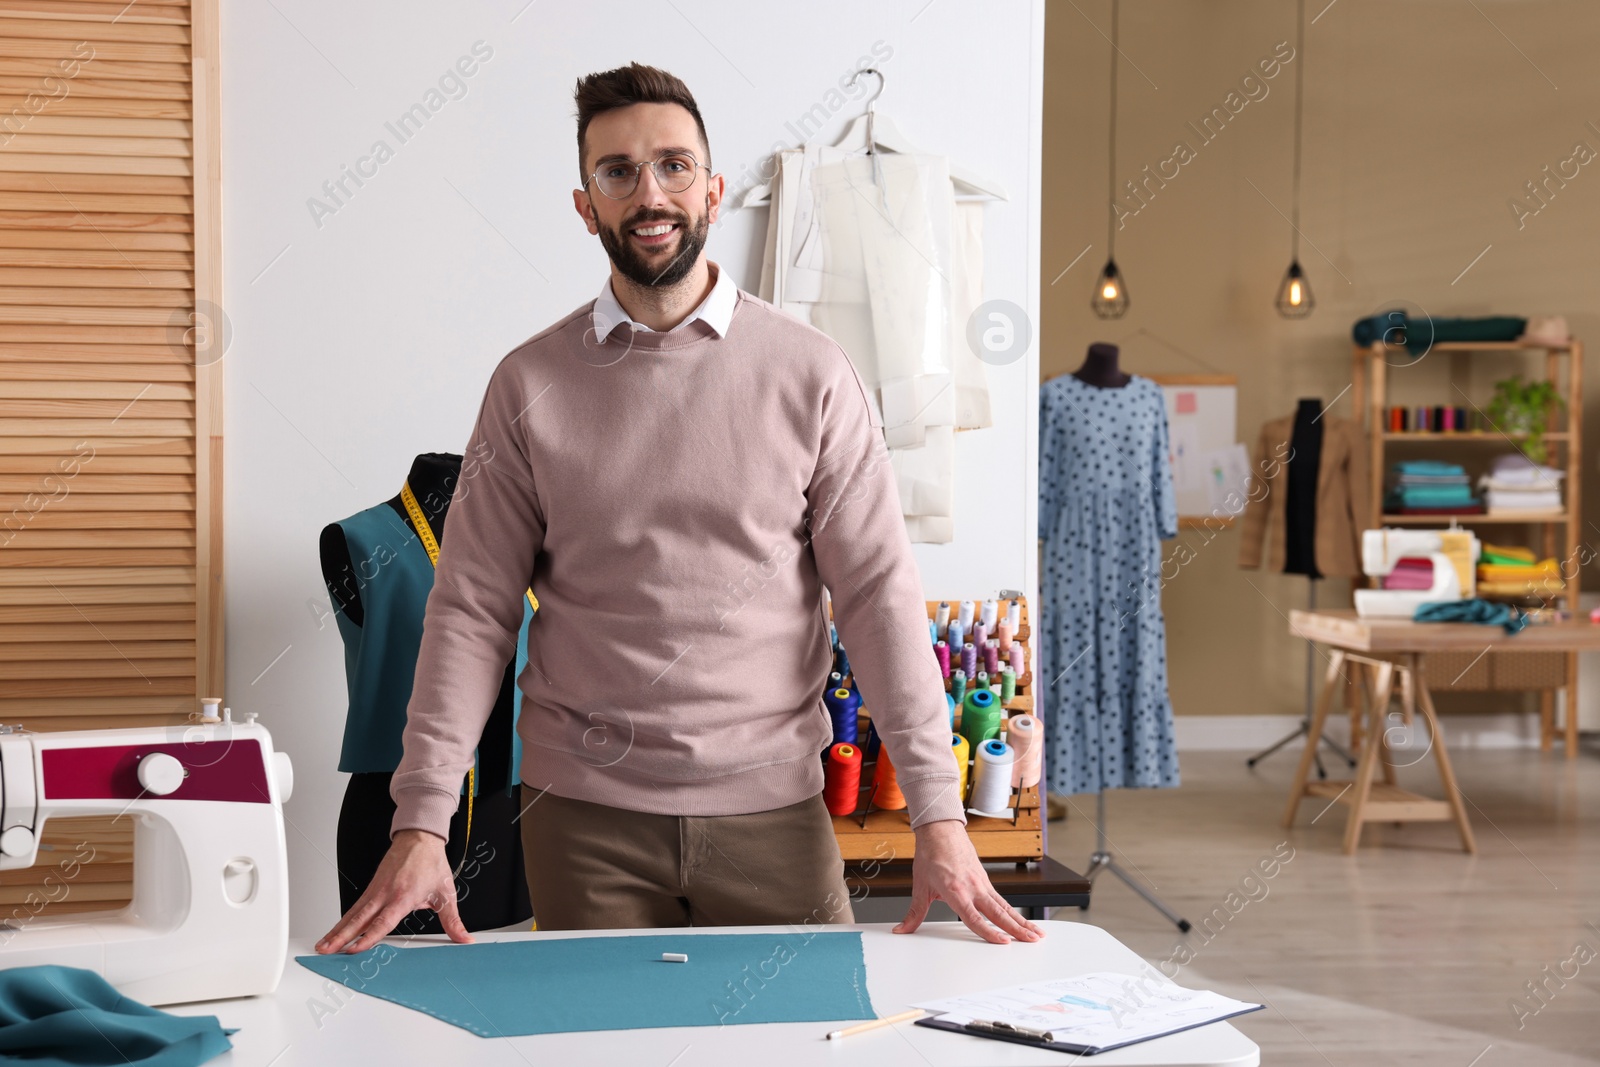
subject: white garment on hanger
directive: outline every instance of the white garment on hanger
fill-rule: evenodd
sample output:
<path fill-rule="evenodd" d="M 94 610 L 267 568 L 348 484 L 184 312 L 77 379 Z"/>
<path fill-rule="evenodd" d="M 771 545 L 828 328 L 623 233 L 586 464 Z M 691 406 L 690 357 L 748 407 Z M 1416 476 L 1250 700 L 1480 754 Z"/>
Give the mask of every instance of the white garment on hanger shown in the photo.
<path fill-rule="evenodd" d="M 982 296 L 982 203 L 955 203 L 944 157 L 905 153 L 879 153 L 880 186 L 873 184 L 872 159 L 825 146 L 780 151 L 770 191 L 771 206 L 759 295 L 831 335 L 853 360 L 883 421 L 910 539 L 921 543 L 953 540 L 954 430 L 992 426 L 986 367 L 967 343 L 966 325 Z"/>

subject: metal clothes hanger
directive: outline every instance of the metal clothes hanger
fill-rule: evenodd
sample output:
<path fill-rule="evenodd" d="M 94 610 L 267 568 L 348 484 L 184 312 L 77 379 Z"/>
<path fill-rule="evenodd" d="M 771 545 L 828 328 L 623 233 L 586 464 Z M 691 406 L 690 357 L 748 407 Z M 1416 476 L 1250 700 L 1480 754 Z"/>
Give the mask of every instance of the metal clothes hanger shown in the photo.
<path fill-rule="evenodd" d="M 875 104 L 885 87 L 885 77 L 878 68 L 860 68 L 848 82 L 853 85 L 861 75 L 876 74 L 880 83 L 876 92 L 868 99 L 865 112 L 853 120 L 833 147 L 847 151 L 865 151 L 875 157 L 878 150 L 902 153 L 924 153 L 903 135 L 890 116 L 877 113 Z M 1001 185 L 951 163 L 947 171 L 956 190 L 955 201 L 1005 201 L 1009 198 Z M 745 207 L 770 205 L 771 181 L 749 187 L 740 200 L 738 206 Z M 881 187 L 881 171 L 874 157 L 874 182 Z"/>

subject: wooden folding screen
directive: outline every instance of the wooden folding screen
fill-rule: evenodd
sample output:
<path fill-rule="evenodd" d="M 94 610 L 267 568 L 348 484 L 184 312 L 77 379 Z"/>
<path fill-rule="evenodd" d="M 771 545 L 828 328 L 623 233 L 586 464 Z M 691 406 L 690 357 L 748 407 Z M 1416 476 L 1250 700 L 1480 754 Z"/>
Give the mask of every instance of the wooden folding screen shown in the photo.
<path fill-rule="evenodd" d="M 45 730 L 183 723 L 203 695 L 222 695 L 221 387 L 225 326 L 220 309 L 220 191 L 216 0 L 85 2 L 78 0 L 0 0 L 0 721 Z M 82 819 L 70 823 L 70 841 L 95 841 L 100 861 L 53 910 L 78 910 L 126 897 L 128 821 Z M 13 913 L 46 863 L 42 852 L 39 867 L 0 878 L 0 923 Z"/>

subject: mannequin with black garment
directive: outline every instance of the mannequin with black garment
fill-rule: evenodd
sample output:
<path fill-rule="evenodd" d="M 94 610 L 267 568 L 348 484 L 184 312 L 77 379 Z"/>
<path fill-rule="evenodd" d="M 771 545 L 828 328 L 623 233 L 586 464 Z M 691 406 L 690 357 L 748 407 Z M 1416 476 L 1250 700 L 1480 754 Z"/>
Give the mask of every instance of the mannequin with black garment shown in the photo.
<path fill-rule="evenodd" d="M 1324 409 L 1320 398 L 1301 398 L 1298 402 L 1289 439 L 1283 518 L 1284 528 L 1284 574 L 1306 575 L 1308 582 L 1308 610 L 1316 610 L 1316 582 L 1325 576 L 1317 567 L 1317 501 L 1323 449 Z M 1300 726 L 1273 745 L 1246 760 L 1249 767 L 1308 731 L 1309 717 L 1313 714 L 1315 678 L 1315 646 L 1308 640 L 1307 652 L 1305 717 Z M 1353 767 L 1357 763 L 1348 751 L 1325 736 L 1321 739 Z M 1324 779 L 1328 776 L 1322 764 L 1319 750 L 1315 757 L 1319 777 Z"/>
<path fill-rule="evenodd" d="M 388 789 L 398 760 L 433 566 L 402 494 L 322 529 L 319 545 L 322 568 L 344 644 L 350 701 L 338 769 L 351 773 L 338 820 L 337 849 L 341 912 L 346 914 L 366 890 L 391 844 L 390 829 L 396 808 Z M 484 930 L 527 922 L 532 915 L 526 883 L 515 789 L 515 650 L 509 649 L 507 669 L 478 747 L 469 839 L 469 807 L 465 797 L 451 821 L 446 853 L 457 878 L 458 911 L 467 930 Z M 427 452 L 415 458 L 405 482 L 436 543 L 442 546 L 450 501 L 461 474 L 462 455 Z M 396 928 L 409 933 L 442 933 L 437 913 L 418 908 Z"/>

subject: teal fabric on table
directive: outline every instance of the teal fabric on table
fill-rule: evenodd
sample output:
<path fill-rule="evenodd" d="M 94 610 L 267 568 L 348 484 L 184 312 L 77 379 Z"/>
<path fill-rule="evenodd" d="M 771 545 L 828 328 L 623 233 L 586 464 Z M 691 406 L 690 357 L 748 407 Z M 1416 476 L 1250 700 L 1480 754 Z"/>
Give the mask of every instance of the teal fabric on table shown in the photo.
<path fill-rule="evenodd" d="M 25 1062 L 33 1067 L 193 1067 L 232 1049 L 228 1036 L 239 1028 L 223 1029 L 215 1016 L 177 1016 L 126 998 L 94 970 L 56 965 L 35 965 L 0 970 L 0 1062 Z"/>
<path fill-rule="evenodd" d="M 372 996 L 409 1007 L 485 1037 L 678 1026 L 871 1019 L 877 1017 L 869 998 L 860 931 L 809 931 L 756 934 L 663 934 L 547 938 L 407 948 L 381 943 L 361 953 L 295 956 L 296 961 L 314 972 Z M 688 963 L 662 961 L 664 951 L 687 954 Z"/>
<path fill-rule="evenodd" d="M 1419 605 L 1414 613 L 1413 622 L 1462 622 L 1502 626 L 1507 634 L 1515 634 L 1530 624 L 1528 618 L 1521 609 L 1504 603 L 1490 601 L 1479 598 L 1470 598 L 1458 600 L 1430 602 Z"/>

